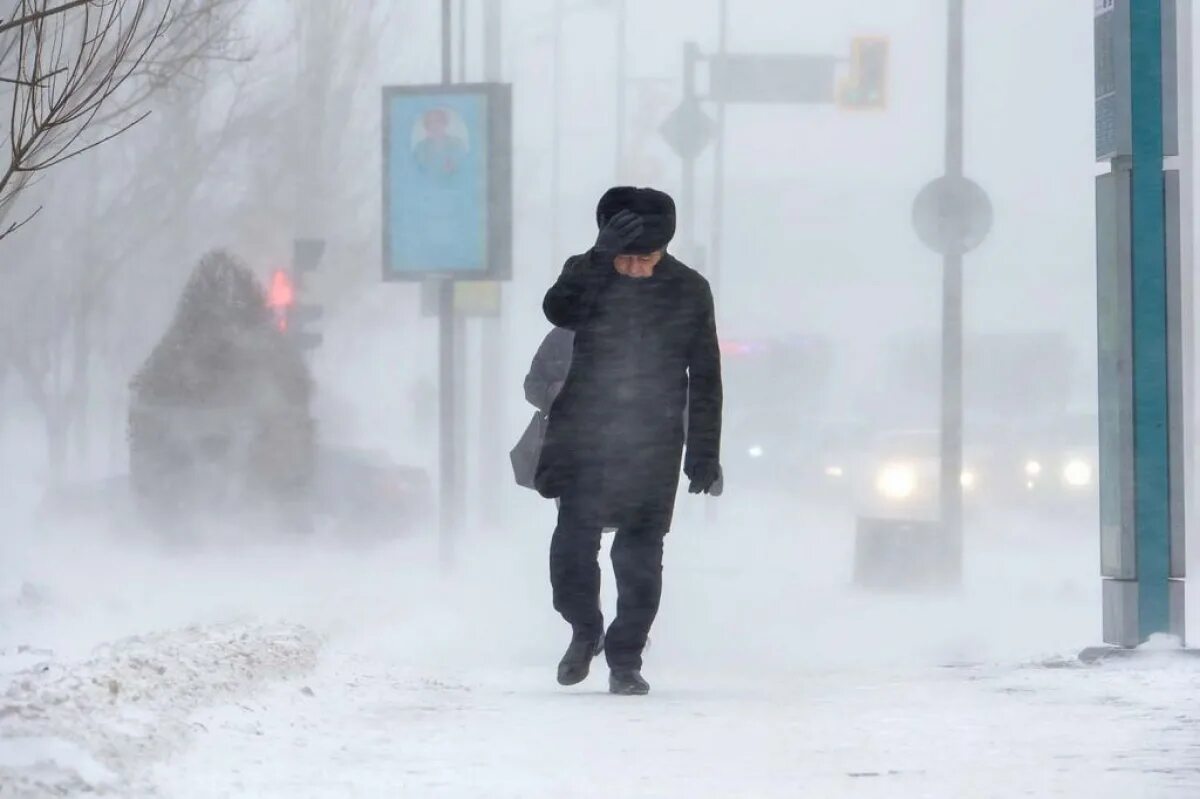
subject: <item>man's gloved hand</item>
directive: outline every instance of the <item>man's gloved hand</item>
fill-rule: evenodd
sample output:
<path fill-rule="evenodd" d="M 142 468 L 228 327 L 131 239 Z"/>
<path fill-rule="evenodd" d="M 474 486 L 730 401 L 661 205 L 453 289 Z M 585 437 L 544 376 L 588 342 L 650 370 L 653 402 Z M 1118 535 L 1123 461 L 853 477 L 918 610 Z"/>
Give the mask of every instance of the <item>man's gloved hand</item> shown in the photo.
<path fill-rule="evenodd" d="M 606 259 L 611 259 L 622 253 L 625 248 L 642 234 L 644 227 L 643 221 L 638 214 L 628 210 L 622 210 L 614 215 L 599 232 L 594 249 Z"/>
<path fill-rule="evenodd" d="M 719 496 L 723 489 L 723 476 L 721 466 L 715 461 L 702 461 L 684 470 L 690 481 L 689 494 L 710 494 L 714 496 Z"/>

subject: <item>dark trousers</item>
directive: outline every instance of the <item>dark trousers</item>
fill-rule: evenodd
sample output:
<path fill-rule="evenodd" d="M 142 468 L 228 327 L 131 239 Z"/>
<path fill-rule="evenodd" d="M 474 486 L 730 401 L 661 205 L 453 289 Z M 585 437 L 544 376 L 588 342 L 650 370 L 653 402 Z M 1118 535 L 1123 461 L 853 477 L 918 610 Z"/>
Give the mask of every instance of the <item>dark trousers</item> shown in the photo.
<path fill-rule="evenodd" d="M 649 631 L 657 613 L 661 596 L 664 531 L 641 524 L 634 518 L 618 526 L 611 552 L 618 592 L 617 616 L 607 631 L 605 649 L 608 662 L 612 669 L 640 669 Z M 575 635 L 597 638 L 603 631 L 603 618 L 600 606 L 600 570 L 598 560 L 603 526 L 594 518 L 572 512 L 572 502 L 560 504 L 558 524 L 552 539 L 550 553 L 550 570 L 554 607 L 572 627 Z"/>

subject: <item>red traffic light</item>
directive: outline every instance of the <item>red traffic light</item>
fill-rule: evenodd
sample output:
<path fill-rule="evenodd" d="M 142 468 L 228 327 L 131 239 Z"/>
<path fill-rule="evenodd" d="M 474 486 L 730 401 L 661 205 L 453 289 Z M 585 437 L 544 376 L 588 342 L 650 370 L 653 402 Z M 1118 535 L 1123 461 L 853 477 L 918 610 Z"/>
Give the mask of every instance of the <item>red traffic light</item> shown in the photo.
<path fill-rule="evenodd" d="M 294 304 L 296 291 L 293 279 L 287 271 L 282 269 L 276 269 L 272 274 L 267 290 L 266 305 L 273 313 L 276 325 L 280 331 L 286 332 L 288 327 L 288 312 Z"/>
<path fill-rule="evenodd" d="M 273 272 L 267 293 L 266 303 L 269 308 L 276 310 L 285 310 L 293 305 L 295 301 L 295 285 L 291 276 L 286 270 L 278 269 Z"/>

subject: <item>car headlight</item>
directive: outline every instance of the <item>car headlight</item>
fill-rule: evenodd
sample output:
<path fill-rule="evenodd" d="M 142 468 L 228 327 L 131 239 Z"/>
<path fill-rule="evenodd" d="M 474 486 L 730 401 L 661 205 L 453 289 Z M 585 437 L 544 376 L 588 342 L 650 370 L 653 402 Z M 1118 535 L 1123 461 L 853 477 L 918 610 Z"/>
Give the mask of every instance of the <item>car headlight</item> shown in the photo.
<path fill-rule="evenodd" d="M 763 447 L 758 445 L 754 445 L 748 449 L 748 453 L 749 457 L 757 459 L 762 457 L 764 455 L 764 451 Z"/>
<path fill-rule="evenodd" d="M 969 491 L 973 490 L 976 487 L 978 480 L 977 474 L 970 470 L 966 470 L 961 473 L 960 479 L 960 483 L 963 489 Z"/>
<path fill-rule="evenodd" d="M 830 478 L 839 479 L 845 476 L 845 472 L 842 466 L 827 466 L 825 469 L 825 475 Z"/>
<path fill-rule="evenodd" d="M 917 477 L 915 468 L 909 464 L 890 464 L 883 467 L 877 476 L 875 486 L 879 494 L 891 500 L 902 500 L 910 498 L 916 491 L 917 485 Z"/>
<path fill-rule="evenodd" d="M 1063 469 L 1063 480 L 1069 486 L 1076 488 L 1082 488 L 1091 485 L 1094 477 L 1094 470 L 1091 463 L 1086 460 L 1077 458 L 1067 462 Z"/>
<path fill-rule="evenodd" d="M 1041 475 L 1043 470 L 1042 464 L 1036 460 L 1031 460 L 1025 463 L 1025 475 L 1030 478 L 1035 478 Z"/>

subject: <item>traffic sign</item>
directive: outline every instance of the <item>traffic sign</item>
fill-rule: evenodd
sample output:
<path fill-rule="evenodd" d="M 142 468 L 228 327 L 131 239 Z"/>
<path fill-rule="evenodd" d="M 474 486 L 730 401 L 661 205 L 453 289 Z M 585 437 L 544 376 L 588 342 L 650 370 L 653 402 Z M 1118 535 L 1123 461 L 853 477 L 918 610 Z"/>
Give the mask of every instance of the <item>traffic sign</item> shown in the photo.
<path fill-rule="evenodd" d="M 302 302 L 307 293 L 304 284 L 304 276 L 318 269 L 326 248 L 326 240 L 319 238 L 298 238 L 293 240 L 293 256 L 291 270 L 277 269 L 273 272 L 266 291 L 266 304 L 273 314 L 275 326 L 302 350 L 313 350 L 323 342 L 322 333 L 308 329 L 323 316 L 323 306 Z"/>
<path fill-rule="evenodd" d="M 660 133 L 680 158 L 690 160 L 698 157 L 711 142 L 714 135 L 714 122 L 701 107 L 697 97 L 686 97 L 666 119 L 660 128 Z"/>
<path fill-rule="evenodd" d="M 458 315 L 474 317 L 498 317 L 501 312 L 502 284 L 495 281 L 456 282 L 454 300 L 455 311 Z"/>
<path fill-rule="evenodd" d="M 889 40 L 881 37 L 859 37 L 852 40 L 849 72 L 839 87 L 838 96 L 838 105 L 844 109 L 862 110 L 872 109 L 879 110 L 886 108 L 887 92 L 887 73 L 889 49 Z"/>
<path fill-rule="evenodd" d="M 837 59 L 833 56 L 790 54 L 730 54 L 713 56 L 710 60 L 710 95 L 713 100 L 731 103 L 829 104 L 834 101 L 835 76 Z"/>
<path fill-rule="evenodd" d="M 293 240 L 293 268 L 297 274 L 313 271 L 317 268 L 326 248 L 326 240 L 319 238 L 298 238 Z"/>
<path fill-rule="evenodd" d="M 931 249 L 943 255 L 963 255 L 979 246 L 989 233 L 993 222 L 993 209 L 988 195 L 978 184 L 964 177 L 943 176 L 929 183 L 917 195 L 912 211 L 913 225 L 922 242 Z"/>
<path fill-rule="evenodd" d="M 500 317 L 502 308 L 502 298 L 501 283 L 493 281 L 456 281 L 454 288 L 454 311 L 457 316 L 475 318 Z M 421 315 L 427 317 L 437 316 L 439 312 L 439 285 L 437 281 L 430 280 L 421 284 Z"/>

